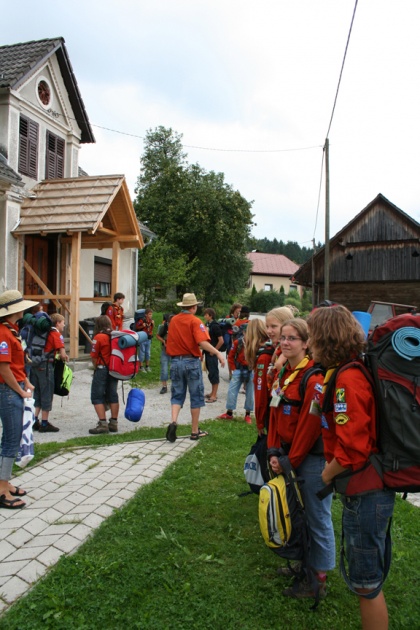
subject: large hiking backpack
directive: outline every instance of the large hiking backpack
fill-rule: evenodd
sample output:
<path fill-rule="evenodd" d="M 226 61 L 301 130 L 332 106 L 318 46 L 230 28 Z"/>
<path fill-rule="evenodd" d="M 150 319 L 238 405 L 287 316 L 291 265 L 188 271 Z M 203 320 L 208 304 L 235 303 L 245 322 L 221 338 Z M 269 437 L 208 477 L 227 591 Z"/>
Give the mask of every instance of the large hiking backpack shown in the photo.
<path fill-rule="evenodd" d="M 120 331 L 112 331 L 110 336 L 111 338 L 111 352 L 109 364 L 109 374 L 119 380 L 129 380 L 135 377 L 139 370 L 140 365 L 137 356 L 137 352 L 140 342 L 147 340 L 147 334 L 143 332 L 137 333 L 131 330 L 122 330 Z"/>
<path fill-rule="evenodd" d="M 50 354 L 46 354 L 44 350 L 47 339 L 52 326 L 52 321 L 47 312 L 40 311 L 35 314 L 28 313 L 24 315 L 20 332 L 24 347 L 27 356 L 28 362 L 34 366 L 38 366 L 50 358 Z"/>
<path fill-rule="evenodd" d="M 382 478 L 386 487 L 397 491 L 408 492 L 420 492 L 420 315 L 403 314 L 390 319 L 375 329 L 368 340 L 367 363 L 375 383 L 378 425 L 378 440 L 379 454 L 371 456 L 371 461 Z"/>
<path fill-rule="evenodd" d="M 222 318 L 217 321 L 221 329 L 225 347 L 226 352 L 230 352 L 229 351 L 232 345 L 232 329 L 235 322 L 235 318 Z"/>
<path fill-rule="evenodd" d="M 134 331 L 138 330 L 137 329 L 137 326 L 140 321 L 143 322 L 145 318 L 145 309 L 143 308 L 144 309 L 139 309 L 134 312 L 134 322 L 130 325 L 130 329 Z"/>

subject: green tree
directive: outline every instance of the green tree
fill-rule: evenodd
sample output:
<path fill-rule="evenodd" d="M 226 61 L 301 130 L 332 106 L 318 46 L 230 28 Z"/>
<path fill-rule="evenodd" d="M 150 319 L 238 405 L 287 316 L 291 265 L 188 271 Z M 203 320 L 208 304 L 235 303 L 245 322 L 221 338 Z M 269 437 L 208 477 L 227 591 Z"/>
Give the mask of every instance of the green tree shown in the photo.
<path fill-rule="evenodd" d="M 140 252 L 139 259 L 139 268 L 138 281 L 139 291 L 143 297 L 144 306 L 154 308 L 157 306 L 157 298 L 166 296 L 167 291 L 177 285 L 181 285 L 186 284 L 189 268 L 186 257 L 173 246 L 166 243 L 161 238 L 156 238 L 146 247 Z"/>
<path fill-rule="evenodd" d="M 138 217 L 167 243 L 176 247 L 185 257 L 188 266 L 187 279 L 184 287 L 195 291 L 208 303 L 228 299 L 242 290 L 249 275 L 251 264 L 246 257 L 246 244 L 252 224 L 251 204 L 225 182 L 223 173 L 207 172 L 197 164 L 188 165 L 182 151 L 181 136 L 170 129 L 160 127 L 154 131 L 148 130 L 145 141 L 145 150 L 141 160 L 142 170 L 137 183 L 135 206 Z"/>

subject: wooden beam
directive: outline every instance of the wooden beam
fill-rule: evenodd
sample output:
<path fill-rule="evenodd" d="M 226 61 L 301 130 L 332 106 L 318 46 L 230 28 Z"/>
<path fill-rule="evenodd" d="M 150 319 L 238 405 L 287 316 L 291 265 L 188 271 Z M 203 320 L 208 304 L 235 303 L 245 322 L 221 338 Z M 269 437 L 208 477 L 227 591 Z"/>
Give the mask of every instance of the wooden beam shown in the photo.
<path fill-rule="evenodd" d="M 77 358 L 79 349 L 78 339 L 79 323 L 79 305 L 80 283 L 80 271 L 81 249 L 81 232 L 77 232 L 72 235 L 71 258 L 71 281 L 70 320 L 70 358 Z"/>
<path fill-rule="evenodd" d="M 58 299 L 54 298 L 54 294 L 50 291 L 45 283 L 41 279 L 27 262 L 25 259 L 23 263 L 25 269 L 31 276 L 41 288 L 44 292 L 46 297 L 52 299 L 57 308 L 62 308 L 62 304 L 60 303 Z M 38 299 L 42 296 L 38 295 Z"/>
<path fill-rule="evenodd" d="M 118 290 L 119 273 L 120 251 L 120 246 L 119 242 L 115 241 L 112 247 L 113 251 L 112 258 L 112 265 L 111 288 L 111 295 L 113 296 Z"/>
<path fill-rule="evenodd" d="M 97 232 L 98 232 L 110 235 L 110 236 L 117 237 L 118 235 L 119 234 L 115 231 L 104 227 L 98 227 Z"/>

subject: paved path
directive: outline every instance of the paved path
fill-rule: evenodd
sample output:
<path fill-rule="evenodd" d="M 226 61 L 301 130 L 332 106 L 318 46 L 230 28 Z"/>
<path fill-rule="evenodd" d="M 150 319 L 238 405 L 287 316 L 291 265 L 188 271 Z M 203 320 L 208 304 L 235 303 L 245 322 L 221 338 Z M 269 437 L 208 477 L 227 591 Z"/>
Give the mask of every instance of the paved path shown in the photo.
<path fill-rule="evenodd" d="M 80 447 L 56 455 L 24 472 L 12 482 L 26 489 L 29 495 L 24 498 L 27 505 L 23 510 L 0 510 L 0 613 L 29 590 L 34 582 L 45 574 L 49 568 L 56 563 L 63 554 L 73 553 L 112 512 L 134 496 L 138 489 L 158 477 L 170 463 L 197 444 L 187 437 L 172 443 L 162 440 L 143 441 L 99 447 Z"/>

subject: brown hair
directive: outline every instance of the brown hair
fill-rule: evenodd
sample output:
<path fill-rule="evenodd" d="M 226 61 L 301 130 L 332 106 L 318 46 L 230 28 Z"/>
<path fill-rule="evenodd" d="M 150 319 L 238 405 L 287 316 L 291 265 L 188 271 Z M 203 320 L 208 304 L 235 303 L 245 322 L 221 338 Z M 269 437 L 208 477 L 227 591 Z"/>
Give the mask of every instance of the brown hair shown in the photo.
<path fill-rule="evenodd" d="M 95 321 L 93 333 L 93 337 L 94 336 L 100 333 L 111 333 L 112 329 L 112 325 L 111 321 L 109 317 L 105 315 L 100 315 L 102 316 L 97 317 Z"/>
<path fill-rule="evenodd" d="M 204 310 L 204 314 L 206 314 L 208 315 L 214 320 L 216 316 L 216 313 L 214 309 L 209 307 Z"/>
<path fill-rule="evenodd" d="M 360 325 L 348 309 L 341 305 L 337 305 L 327 308 L 320 308 L 313 311 L 310 315 L 307 321 L 309 327 L 310 343 L 313 350 L 316 349 L 317 359 L 327 368 L 339 364 L 348 359 L 356 357 L 363 352 L 366 344 L 364 333 Z"/>
<path fill-rule="evenodd" d="M 63 319 L 65 319 L 63 315 L 58 313 L 53 313 L 51 316 L 51 320 L 54 327 L 55 325 L 55 324 L 65 320 Z"/>
<path fill-rule="evenodd" d="M 231 307 L 229 312 L 229 316 L 232 316 L 235 310 L 236 311 L 238 309 L 242 309 L 242 304 L 238 303 L 234 303 Z"/>
<path fill-rule="evenodd" d="M 305 342 L 307 342 L 309 335 L 308 324 L 304 319 L 300 318 L 293 318 L 295 319 L 290 319 L 284 322 L 281 329 L 286 326 L 289 325 L 295 328 L 300 338 Z"/>
<path fill-rule="evenodd" d="M 258 350 L 265 342 L 269 340 L 266 329 L 265 322 L 259 319 L 254 319 L 249 321 L 244 338 L 244 342 L 245 356 L 250 369 L 254 369 L 256 364 Z"/>

